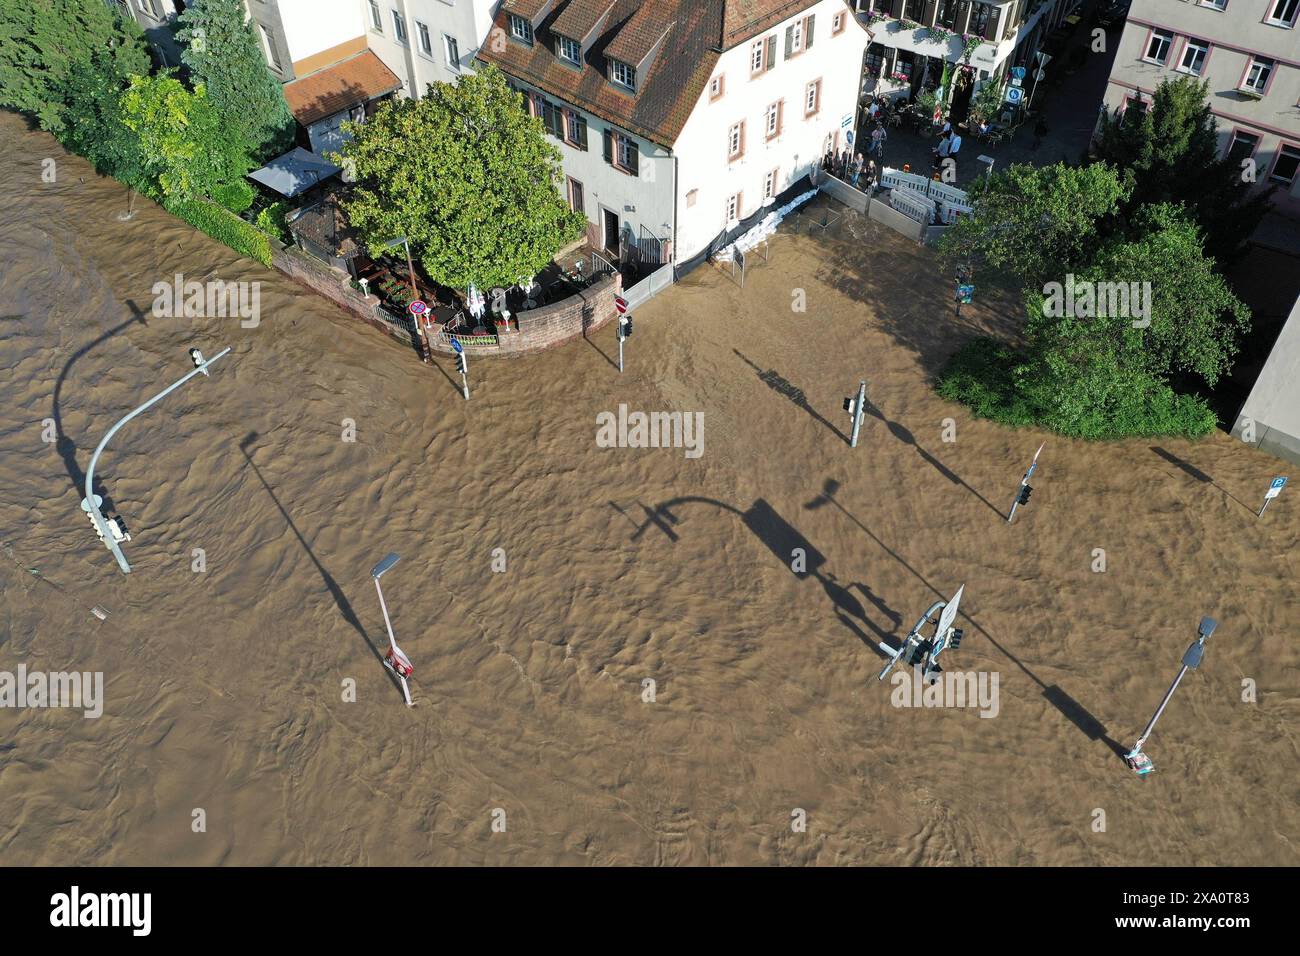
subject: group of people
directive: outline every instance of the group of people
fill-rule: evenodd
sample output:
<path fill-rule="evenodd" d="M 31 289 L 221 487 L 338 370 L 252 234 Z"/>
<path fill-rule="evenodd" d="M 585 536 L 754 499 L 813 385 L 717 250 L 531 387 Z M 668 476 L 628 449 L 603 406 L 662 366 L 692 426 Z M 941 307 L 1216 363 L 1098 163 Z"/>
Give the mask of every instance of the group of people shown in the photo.
<path fill-rule="evenodd" d="M 943 165 L 945 159 L 950 157 L 955 158 L 959 151 L 963 141 L 958 129 L 953 126 L 950 120 L 945 119 L 939 142 L 933 151 L 933 164 L 936 169 Z"/>
<path fill-rule="evenodd" d="M 876 179 L 877 167 L 875 161 L 866 157 L 860 151 L 855 155 L 847 148 L 836 153 L 832 148 L 824 155 L 821 166 L 823 170 L 860 190 L 867 191 Z"/>

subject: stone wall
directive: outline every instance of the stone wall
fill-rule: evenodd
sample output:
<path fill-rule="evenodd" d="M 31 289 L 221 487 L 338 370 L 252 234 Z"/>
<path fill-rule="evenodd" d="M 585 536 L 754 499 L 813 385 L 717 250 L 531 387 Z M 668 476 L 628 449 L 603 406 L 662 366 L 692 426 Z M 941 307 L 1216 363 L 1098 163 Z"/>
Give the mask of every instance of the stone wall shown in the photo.
<path fill-rule="evenodd" d="M 498 346 L 474 347 L 473 354 L 516 356 L 530 354 L 559 346 L 600 329 L 617 316 L 613 298 L 622 290 L 622 277 L 616 272 L 596 282 L 578 294 L 543 307 L 518 313 L 518 331 L 512 321 L 511 331 L 497 333 Z M 442 329 L 436 325 L 430 339 L 434 351 L 450 354 L 453 349 L 438 333 Z"/>
<path fill-rule="evenodd" d="M 601 328 L 617 315 L 613 299 L 622 289 L 622 277 L 614 272 L 574 296 L 518 315 L 518 331 L 513 323 L 510 331 L 499 334 L 495 346 L 475 347 L 472 354 L 514 356 L 534 353 L 564 344 Z M 412 348 L 419 354 L 424 355 L 423 336 L 416 335 L 409 317 L 402 317 L 395 322 L 385 318 L 380 299 L 373 295 L 363 296 L 352 284 L 346 271 L 332 267 L 299 249 L 283 247 L 273 240 L 272 264 L 277 270 L 348 311 L 377 330 Z M 434 325 L 427 338 L 433 351 L 452 354 L 451 345 L 440 337 L 441 326 Z"/>

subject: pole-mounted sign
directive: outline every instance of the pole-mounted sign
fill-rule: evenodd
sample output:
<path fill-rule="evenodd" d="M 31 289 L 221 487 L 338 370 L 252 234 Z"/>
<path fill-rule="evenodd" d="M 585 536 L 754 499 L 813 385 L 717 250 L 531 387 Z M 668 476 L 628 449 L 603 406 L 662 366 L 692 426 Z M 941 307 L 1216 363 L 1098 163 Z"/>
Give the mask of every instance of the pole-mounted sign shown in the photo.
<path fill-rule="evenodd" d="M 470 397 L 470 390 L 468 382 L 468 375 L 467 356 L 461 343 L 458 339 L 453 338 L 451 342 L 453 350 L 456 354 L 456 363 L 457 369 L 462 378 L 464 399 L 468 401 Z"/>
<path fill-rule="evenodd" d="M 1205 643 L 1217 626 L 1217 622 L 1212 618 L 1203 616 L 1198 629 L 1198 638 L 1187 649 L 1183 656 L 1181 669 L 1146 727 L 1138 739 L 1132 751 L 1124 756 L 1126 762 L 1138 775 L 1147 775 L 1155 769 L 1149 756 L 1142 752 L 1142 748 L 1187 671 L 1198 668 L 1203 656 Z"/>
<path fill-rule="evenodd" d="M 1256 517 L 1261 517 L 1271 500 L 1279 496 L 1288 479 L 1286 476 L 1280 476 L 1273 479 L 1267 493 L 1264 501 Z"/>
<path fill-rule="evenodd" d="M 620 309 L 618 328 L 619 359 L 618 366 L 621 374 L 624 369 L 624 341 L 631 336 L 633 329 L 633 316 Z M 616 299 L 616 303 L 622 301 L 626 304 L 625 300 Z"/>

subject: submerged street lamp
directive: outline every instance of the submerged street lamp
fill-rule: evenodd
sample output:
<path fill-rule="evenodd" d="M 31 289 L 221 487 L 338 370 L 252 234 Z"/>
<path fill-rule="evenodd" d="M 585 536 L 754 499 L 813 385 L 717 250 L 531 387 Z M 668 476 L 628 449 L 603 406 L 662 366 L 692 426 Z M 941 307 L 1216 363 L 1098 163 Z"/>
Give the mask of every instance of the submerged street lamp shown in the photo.
<path fill-rule="evenodd" d="M 1190 669 L 1197 669 L 1203 657 L 1205 643 L 1217 626 L 1217 622 L 1212 618 L 1203 616 L 1198 629 L 1198 638 L 1187 649 L 1182 658 L 1182 667 L 1147 726 L 1138 739 L 1132 751 L 1124 756 L 1126 763 L 1139 775 L 1147 775 L 1155 769 L 1150 757 L 1142 752 L 1142 748 L 1186 672 Z"/>
<path fill-rule="evenodd" d="M 397 645 L 385 603 L 379 578 L 401 559 L 397 553 L 390 553 L 372 569 L 371 574 L 376 586 L 390 642 L 390 647 L 383 660 L 384 665 L 394 673 L 400 682 L 407 706 L 413 706 L 407 679 L 413 672 L 413 664 Z"/>
<path fill-rule="evenodd" d="M 85 481 L 85 497 L 81 503 L 82 510 L 87 513 L 99 538 L 113 554 L 123 573 L 131 573 L 131 568 L 120 547 L 121 542 L 132 540 L 120 516 L 106 518 L 100 508 L 103 499 L 93 493 L 94 470 L 99 457 L 110 440 L 122 426 L 155 404 L 198 374 L 209 375 L 207 368 L 232 350 L 228 347 L 211 359 L 206 361 L 198 349 L 189 349 L 189 355 L 196 368 L 115 423 L 95 449 L 86 472 Z"/>

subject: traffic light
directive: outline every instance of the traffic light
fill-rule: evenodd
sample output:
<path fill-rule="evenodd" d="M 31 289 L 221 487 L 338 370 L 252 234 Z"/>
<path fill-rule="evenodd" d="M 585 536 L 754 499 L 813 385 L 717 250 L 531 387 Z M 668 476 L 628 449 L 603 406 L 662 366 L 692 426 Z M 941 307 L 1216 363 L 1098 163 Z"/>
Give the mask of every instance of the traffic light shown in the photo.
<path fill-rule="evenodd" d="M 463 375 L 467 375 L 467 364 L 465 356 L 463 353 L 456 353 L 456 367 L 458 372 Z"/>
<path fill-rule="evenodd" d="M 852 397 L 846 397 L 844 400 L 843 407 L 846 413 L 852 418 L 856 412 L 856 398 Z"/>
<path fill-rule="evenodd" d="M 629 314 L 620 316 L 621 331 L 624 338 L 630 338 L 633 331 L 633 327 L 632 316 Z"/>
<path fill-rule="evenodd" d="M 954 628 L 951 632 L 947 645 L 950 649 L 955 650 L 959 648 L 964 635 L 963 630 Z"/>
<path fill-rule="evenodd" d="M 209 374 L 206 368 L 202 368 L 205 362 L 205 358 L 200 350 L 196 348 L 189 348 L 188 353 L 195 367 L 203 371 L 205 375 Z"/>
<path fill-rule="evenodd" d="M 1021 488 L 1017 499 L 1017 503 L 1022 506 L 1028 504 L 1032 490 L 1031 486 L 1025 483 Z"/>

